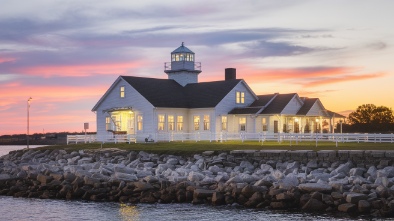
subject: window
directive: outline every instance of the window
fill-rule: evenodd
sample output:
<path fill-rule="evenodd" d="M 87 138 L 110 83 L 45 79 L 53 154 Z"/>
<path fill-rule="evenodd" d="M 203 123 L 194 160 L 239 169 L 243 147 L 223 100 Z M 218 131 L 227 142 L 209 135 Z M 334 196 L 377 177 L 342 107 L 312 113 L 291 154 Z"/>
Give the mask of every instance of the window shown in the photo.
<path fill-rule="evenodd" d="M 241 104 L 245 103 L 245 94 L 246 93 L 242 92 L 237 91 L 236 94 L 236 103 L 243 103 Z"/>
<path fill-rule="evenodd" d="M 239 125 L 240 131 L 246 131 L 246 117 L 240 117 L 239 120 Z"/>
<path fill-rule="evenodd" d="M 138 131 L 142 131 L 143 129 L 143 116 L 142 115 L 138 115 L 137 118 L 137 129 Z"/>
<path fill-rule="evenodd" d="M 165 116 L 163 115 L 158 115 L 158 130 L 160 131 L 164 131 L 165 121 Z"/>
<path fill-rule="evenodd" d="M 267 123 L 267 119 L 266 118 L 262 118 L 262 131 L 268 131 Z"/>
<path fill-rule="evenodd" d="M 173 115 L 168 115 L 167 119 L 169 120 L 167 120 L 168 124 L 168 130 L 170 131 L 174 131 L 175 129 L 175 123 L 174 121 L 175 119 Z"/>
<path fill-rule="evenodd" d="M 183 129 L 183 116 L 177 116 L 177 131 L 182 131 Z"/>
<path fill-rule="evenodd" d="M 210 116 L 208 115 L 204 115 L 204 122 L 203 120 L 204 126 L 204 130 L 210 130 Z"/>
<path fill-rule="evenodd" d="M 225 131 L 227 130 L 227 116 L 222 116 L 221 118 L 222 126 L 222 130 Z"/>
<path fill-rule="evenodd" d="M 200 129 L 200 125 L 199 127 L 200 121 L 200 116 L 194 116 L 193 120 L 194 124 L 194 130 L 196 130 L 196 131 Z"/>
<path fill-rule="evenodd" d="M 106 124 L 106 128 L 107 132 L 109 130 L 111 130 L 111 119 L 108 115 L 105 120 Z"/>
<path fill-rule="evenodd" d="M 125 88 L 126 87 L 122 86 L 120 88 L 120 97 L 123 98 L 125 97 Z"/>

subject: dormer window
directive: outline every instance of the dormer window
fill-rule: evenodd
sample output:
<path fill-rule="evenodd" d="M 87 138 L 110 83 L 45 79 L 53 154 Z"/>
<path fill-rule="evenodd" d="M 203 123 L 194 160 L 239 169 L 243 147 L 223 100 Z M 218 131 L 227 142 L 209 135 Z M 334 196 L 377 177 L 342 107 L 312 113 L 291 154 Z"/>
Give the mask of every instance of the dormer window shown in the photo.
<path fill-rule="evenodd" d="M 120 97 L 123 98 L 125 97 L 125 88 L 126 87 L 122 86 L 120 88 Z"/>
<path fill-rule="evenodd" d="M 237 104 L 241 104 L 245 103 L 245 92 L 243 92 L 237 91 L 236 94 L 236 102 Z"/>

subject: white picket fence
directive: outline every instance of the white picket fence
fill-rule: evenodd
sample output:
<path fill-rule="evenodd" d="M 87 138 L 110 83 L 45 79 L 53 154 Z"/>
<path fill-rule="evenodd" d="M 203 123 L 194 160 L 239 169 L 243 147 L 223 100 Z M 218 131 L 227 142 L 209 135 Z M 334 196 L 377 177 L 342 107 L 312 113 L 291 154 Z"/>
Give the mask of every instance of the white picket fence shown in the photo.
<path fill-rule="evenodd" d="M 121 134 L 98 137 L 95 135 L 67 135 L 67 144 L 74 143 L 89 143 L 93 142 L 112 143 L 124 142 L 128 143 L 147 142 L 167 142 L 178 141 L 182 142 L 187 141 L 210 141 L 210 142 L 214 141 L 223 142 L 233 140 L 237 140 L 242 142 L 247 141 L 255 140 L 264 144 L 265 141 L 276 141 L 278 142 L 289 141 L 291 146 L 294 141 L 295 145 L 299 142 L 308 141 L 315 141 L 317 146 L 318 141 L 330 141 L 338 143 L 339 142 L 355 142 L 359 143 L 363 142 L 374 143 L 394 143 L 394 134 L 370 134 L 348 133 L 312 133 L 308 134 L 292 133 L 222 133 L 198 132 L 196 133 L 167 133 L 145 134 Z"/>

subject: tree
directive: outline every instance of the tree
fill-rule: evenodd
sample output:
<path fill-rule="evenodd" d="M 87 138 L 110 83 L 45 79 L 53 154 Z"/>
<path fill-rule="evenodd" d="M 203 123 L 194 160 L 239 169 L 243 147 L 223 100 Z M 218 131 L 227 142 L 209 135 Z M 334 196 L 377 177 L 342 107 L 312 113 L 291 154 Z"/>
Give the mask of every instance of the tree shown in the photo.
<path fill-rule="evenodd" d="M 360 106 L 359 106 L 356 111 L 350 113 L 348 119 L 350 124 L 356 124 L 360 123 L 369 124 L 392 123 L 394 123 L 394 117 L 392 109 L 384 106 L 380 106 L 378 107 L 373 104 L 364 104 Z"/>

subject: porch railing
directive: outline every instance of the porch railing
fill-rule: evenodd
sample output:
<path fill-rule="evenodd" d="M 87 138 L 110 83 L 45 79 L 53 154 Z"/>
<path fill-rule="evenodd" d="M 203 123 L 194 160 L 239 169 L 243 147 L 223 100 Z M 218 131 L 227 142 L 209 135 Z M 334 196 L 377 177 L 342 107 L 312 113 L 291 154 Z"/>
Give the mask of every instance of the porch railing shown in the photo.
<path fill-rule="evenodd" d="M 289 141 L 290 145 L 305 141 L 315 141 L 317 146 L 318 141 L 328 141 L 335 142 L 337 146 L 340 142 L 375 143 L 394 143 L 394 134 L 370 134 L 348 133 L 310 133 L 306 134 L 294 133 L 248 133 L 244 132 L 238 133 L 227 133 L 223 132 L 219 133 L 202 132 L 186 133 L 171 133 L 161 132 L 163 133 L 147 134 L 120 134 L 104 136 L 88 135 L 67 135 L 67 144 L 72 143 L 84 143 L 99 142 L 106 143 L 113 142 L 111 143 L 125 142 L 129 143 L 134 142 L 134 143 L 141 142 L 167 142 L 178 141 L 182 142 L 187 141 L 213 141 L 224 142 L 232 140 L 237 140 L 242 142 L 251 140 L 255 140 L 264 144 L 265 141 L 276 141 L 278 142 Z"/>

